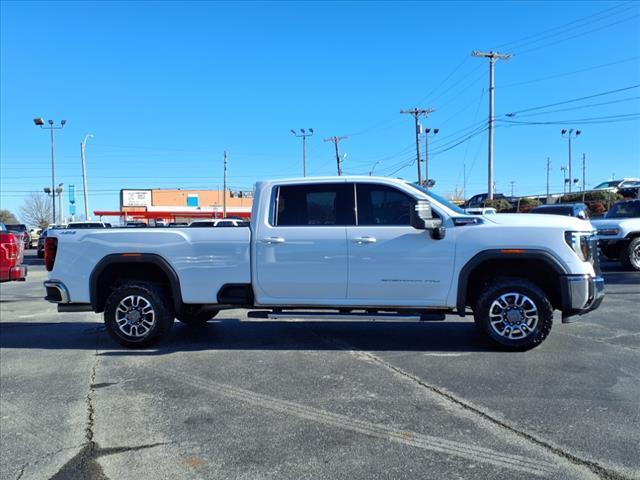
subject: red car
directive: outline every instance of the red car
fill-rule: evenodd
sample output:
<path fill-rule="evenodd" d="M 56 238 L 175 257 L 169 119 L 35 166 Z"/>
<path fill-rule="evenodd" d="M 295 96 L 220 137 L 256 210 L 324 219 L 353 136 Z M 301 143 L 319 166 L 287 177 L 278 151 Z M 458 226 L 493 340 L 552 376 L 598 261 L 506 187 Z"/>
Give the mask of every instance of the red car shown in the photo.
<path fill-rule="evenodd" d="M 4 230 L 0 230 L 0 282 L 15 281 L 22 281 L 26 280 L 27 270 L 27 266 L 22 264 L 24 251 L 24 245 L 21 236 L 19 237 L 13 232 Z"/>

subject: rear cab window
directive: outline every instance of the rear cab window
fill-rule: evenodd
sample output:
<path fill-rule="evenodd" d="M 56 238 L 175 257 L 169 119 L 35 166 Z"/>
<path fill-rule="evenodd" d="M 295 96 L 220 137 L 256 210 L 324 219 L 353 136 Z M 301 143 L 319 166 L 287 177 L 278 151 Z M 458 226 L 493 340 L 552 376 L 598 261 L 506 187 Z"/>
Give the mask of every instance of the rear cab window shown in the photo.
<path fill-rule="evenodd" d="M 314 227 L 329 226 L 355 225 L 355 218 L 353 199 L 353 186 L 345 183 L 325 183 L 327 184 L 282 185 L 276 188 L 272 222 L 272 226 L 310 226 Z"/>

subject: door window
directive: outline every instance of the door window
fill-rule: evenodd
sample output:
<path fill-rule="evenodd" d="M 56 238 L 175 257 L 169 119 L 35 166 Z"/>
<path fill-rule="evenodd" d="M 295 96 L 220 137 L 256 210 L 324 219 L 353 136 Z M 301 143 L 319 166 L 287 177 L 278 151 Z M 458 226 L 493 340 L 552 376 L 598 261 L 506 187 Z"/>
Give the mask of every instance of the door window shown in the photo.
<path fill-rule="evenodd" d="M 406 226 L 412 225 L 412 217 L 415 213 L 415 199 L 403 192 L 388 186 L 371 184 L 356 184 L 357 198 L 357 205 L 358 225 L 371 226 L 377 225 Z"/>
<path fill-rule="evenodd" d="M 274 226 L 320 226 L 351 225 L 355 224 L 353 201 L 353 187 L 341 183 L 337 184 L 295 185 L 279 187 L 275 201 Z"/>

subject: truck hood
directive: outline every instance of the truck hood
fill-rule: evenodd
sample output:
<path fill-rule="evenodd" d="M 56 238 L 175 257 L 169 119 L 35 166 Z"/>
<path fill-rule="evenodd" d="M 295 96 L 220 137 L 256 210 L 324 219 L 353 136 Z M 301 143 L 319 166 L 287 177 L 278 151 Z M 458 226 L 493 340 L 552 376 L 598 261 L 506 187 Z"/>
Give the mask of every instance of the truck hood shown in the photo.
<path fill-rule="evenodd" d="M 505 213 L 507 214 L 494 214 L 482 216 L 484 219 L 499 225 L 529 227 L 555 227 L 562 229 L 580 231 L 590 231 L 594 230 L 589 221 L 579 219 L 574 217 L 558 215 L 525 213 L 517 214 Z"/>

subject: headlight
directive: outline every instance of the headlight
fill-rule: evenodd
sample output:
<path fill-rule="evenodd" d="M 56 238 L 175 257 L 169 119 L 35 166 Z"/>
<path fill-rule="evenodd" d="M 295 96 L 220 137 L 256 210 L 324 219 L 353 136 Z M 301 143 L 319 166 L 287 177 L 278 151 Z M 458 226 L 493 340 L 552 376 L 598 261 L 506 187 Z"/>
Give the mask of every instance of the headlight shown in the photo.
<path fill-rule="evenodd" d="M 568 245 L 582 261 L 590 261 L 592 258 L 592 233 L 588 232 L 577 232 L 567 231 L 565 234 L 565 240 Z"/>
<path fill-rule="evenodd" d="M 617 235 L 621 232 L 619 228 L 603 228 L 605 229 L 600 229 L 597 231 L 598 235 L 605 236 L 612 236 Z"/>

